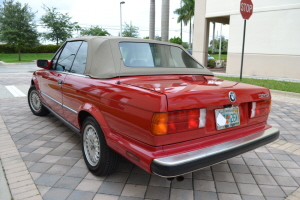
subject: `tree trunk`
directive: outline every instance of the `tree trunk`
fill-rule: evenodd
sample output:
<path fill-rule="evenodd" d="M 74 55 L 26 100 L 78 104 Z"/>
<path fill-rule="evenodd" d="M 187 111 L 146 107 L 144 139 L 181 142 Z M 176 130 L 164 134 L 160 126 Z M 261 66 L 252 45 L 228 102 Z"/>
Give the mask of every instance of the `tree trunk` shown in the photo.
<path fill-rule="evenodd" d="M 182 21 L 180 22 L 181 24 L 181 26 L 180 35 L 182 41 Z"/>
<path fill-rule="evenodd" d="M 18 46 L 18 60 L 21 61 L 21 48 L 22 47 Z"/>
<path fill-rule="evenodd" d="M 212 54 L 216 53 L 215 52 L 215 22 L 213 22 L 213 32 L 212 45 Z"/>
<path fill-rule="evenodd" d="M 162 0 L 162 4 L 161 17 L 161 33 L 162 41 L 167 42 L 168 42 L 169 36 L 169 14 L 170 0 Z"/>
<path fill-rule="evenodd" d="M 181 24 L 181 28 L 180 33 L 181 41 L 182 39 L 182 19 L 180 23 Z M 182 6 L 182 0 L 181 0 L 180 5 L 181 8 Z"/>
<path fill-rule="evenodd" d="M 56 45 L 58 45 L 58 38 L 56 38 Z"/>
<path fill-rule="evenodd" d="M 190 22 L 189 33 L 189 49 L 191 49 L 192 48 L 191 43 L 191 37 L 192 27 L 191 23 L 192 21 L 190 18 Z"/>
<path fill-rule="evenodd" d="M 149 30 L 149 39 L 154 39 L 155 35 L 155 0 L 150 0 L 150 15 Z"/>

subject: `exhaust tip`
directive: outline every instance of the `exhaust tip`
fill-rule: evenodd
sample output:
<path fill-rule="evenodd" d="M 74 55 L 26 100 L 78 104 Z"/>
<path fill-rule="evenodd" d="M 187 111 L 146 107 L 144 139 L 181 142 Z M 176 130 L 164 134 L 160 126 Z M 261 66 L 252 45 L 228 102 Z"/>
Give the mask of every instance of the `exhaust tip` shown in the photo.
<path fill-rule="evenodd" d="M 184 179 L 184 177 L 183 176 L 180 176 L 176 177 L 176 179 L 178 182 L 182 182 Z"/>
<path fill-rule="evenodd" d="M 170 181 L 174 180 L 174 177 L 170 177 L 172 178 L 167 178 L 168 181 Z"/>

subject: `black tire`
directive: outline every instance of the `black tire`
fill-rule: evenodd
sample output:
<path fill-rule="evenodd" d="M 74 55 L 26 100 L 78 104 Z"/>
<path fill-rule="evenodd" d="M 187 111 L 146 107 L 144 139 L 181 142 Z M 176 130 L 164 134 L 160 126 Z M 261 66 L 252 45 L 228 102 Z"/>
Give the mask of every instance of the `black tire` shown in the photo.
<path fill-rule="evenodd" d="M 28 92 L 28 103 L 31 110 L 34 115 L 40 116 L 44 116 L 48 114 L 49 112 L 49 110 L 45 107 L 44 107 L 40 98 L 39 92 L 37 91 L 35 86 L 33 85 L 31 85 Z"/>
<path fill-rule="evenodd" d="M 119 155 L 111 149 L 108 146 L 106 142 L 105 137 L 99 125 L 93 117 L 89 116 L 84 120 L 82 131 L 82 150 L 85 162 L 89 170 L 94 174 L 98 176 L 102 176 L 107 175 L 115 171 L 118 165 L 119 161 Z"/>

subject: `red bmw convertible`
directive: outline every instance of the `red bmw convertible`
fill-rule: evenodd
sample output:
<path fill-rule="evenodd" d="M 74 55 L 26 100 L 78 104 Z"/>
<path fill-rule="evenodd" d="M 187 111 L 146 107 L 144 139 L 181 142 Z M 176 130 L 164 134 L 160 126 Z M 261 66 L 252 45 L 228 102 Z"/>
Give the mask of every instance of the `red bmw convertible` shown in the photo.
<path fill-rule="evenodd" d="M 213 73 L 201 65 L 184 49 L 179 45 L 158 41 L 119 37 L 84 37 L 67 40 L 56 53 L 51 61 L 38 59 L 37 64 L 42 69 L 34 72 L 28 94 L 28 103 L 33 114 L 40 116 L 46 115 L 50 112 L 66 124 L 70 129 L 82 136 L 82 150 L 86 164 L 90 171 L 97 175 L 105 175 L 111 173 L 116 169 L 120 155 L 145 170 L 163 177 L 176 177 L 223 161 L 274 141 L 279 137 L 279 130 L 268 125 L 267 121 L 271 105 L 271 95 L 269 89 L 262 87 L 236 82 L 227 81 L 214 77 Z"/>

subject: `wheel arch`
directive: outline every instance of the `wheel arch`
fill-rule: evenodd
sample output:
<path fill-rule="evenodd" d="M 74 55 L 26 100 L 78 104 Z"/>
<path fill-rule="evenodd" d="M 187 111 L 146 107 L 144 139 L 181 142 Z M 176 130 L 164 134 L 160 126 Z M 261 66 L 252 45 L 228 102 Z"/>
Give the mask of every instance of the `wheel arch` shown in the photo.
<path fill-rule="evenodd" d="M 34 85 L 38 91 L 39 90 L 40 90 L 38 82 L 38 80 L 34 75 L 31 80 L 31 86 Z"/>
<path fill-rule="evenodd" d="M 91 104 L 84 104 L 78 114 L 78 122 L 81 130 L 84 120 L 89 116 L 95 118 L 103 132 L 105 135 L 105 133 L 102 127 L 108 127 L 108 125 L 102 113 L 98 108 Z"/>

